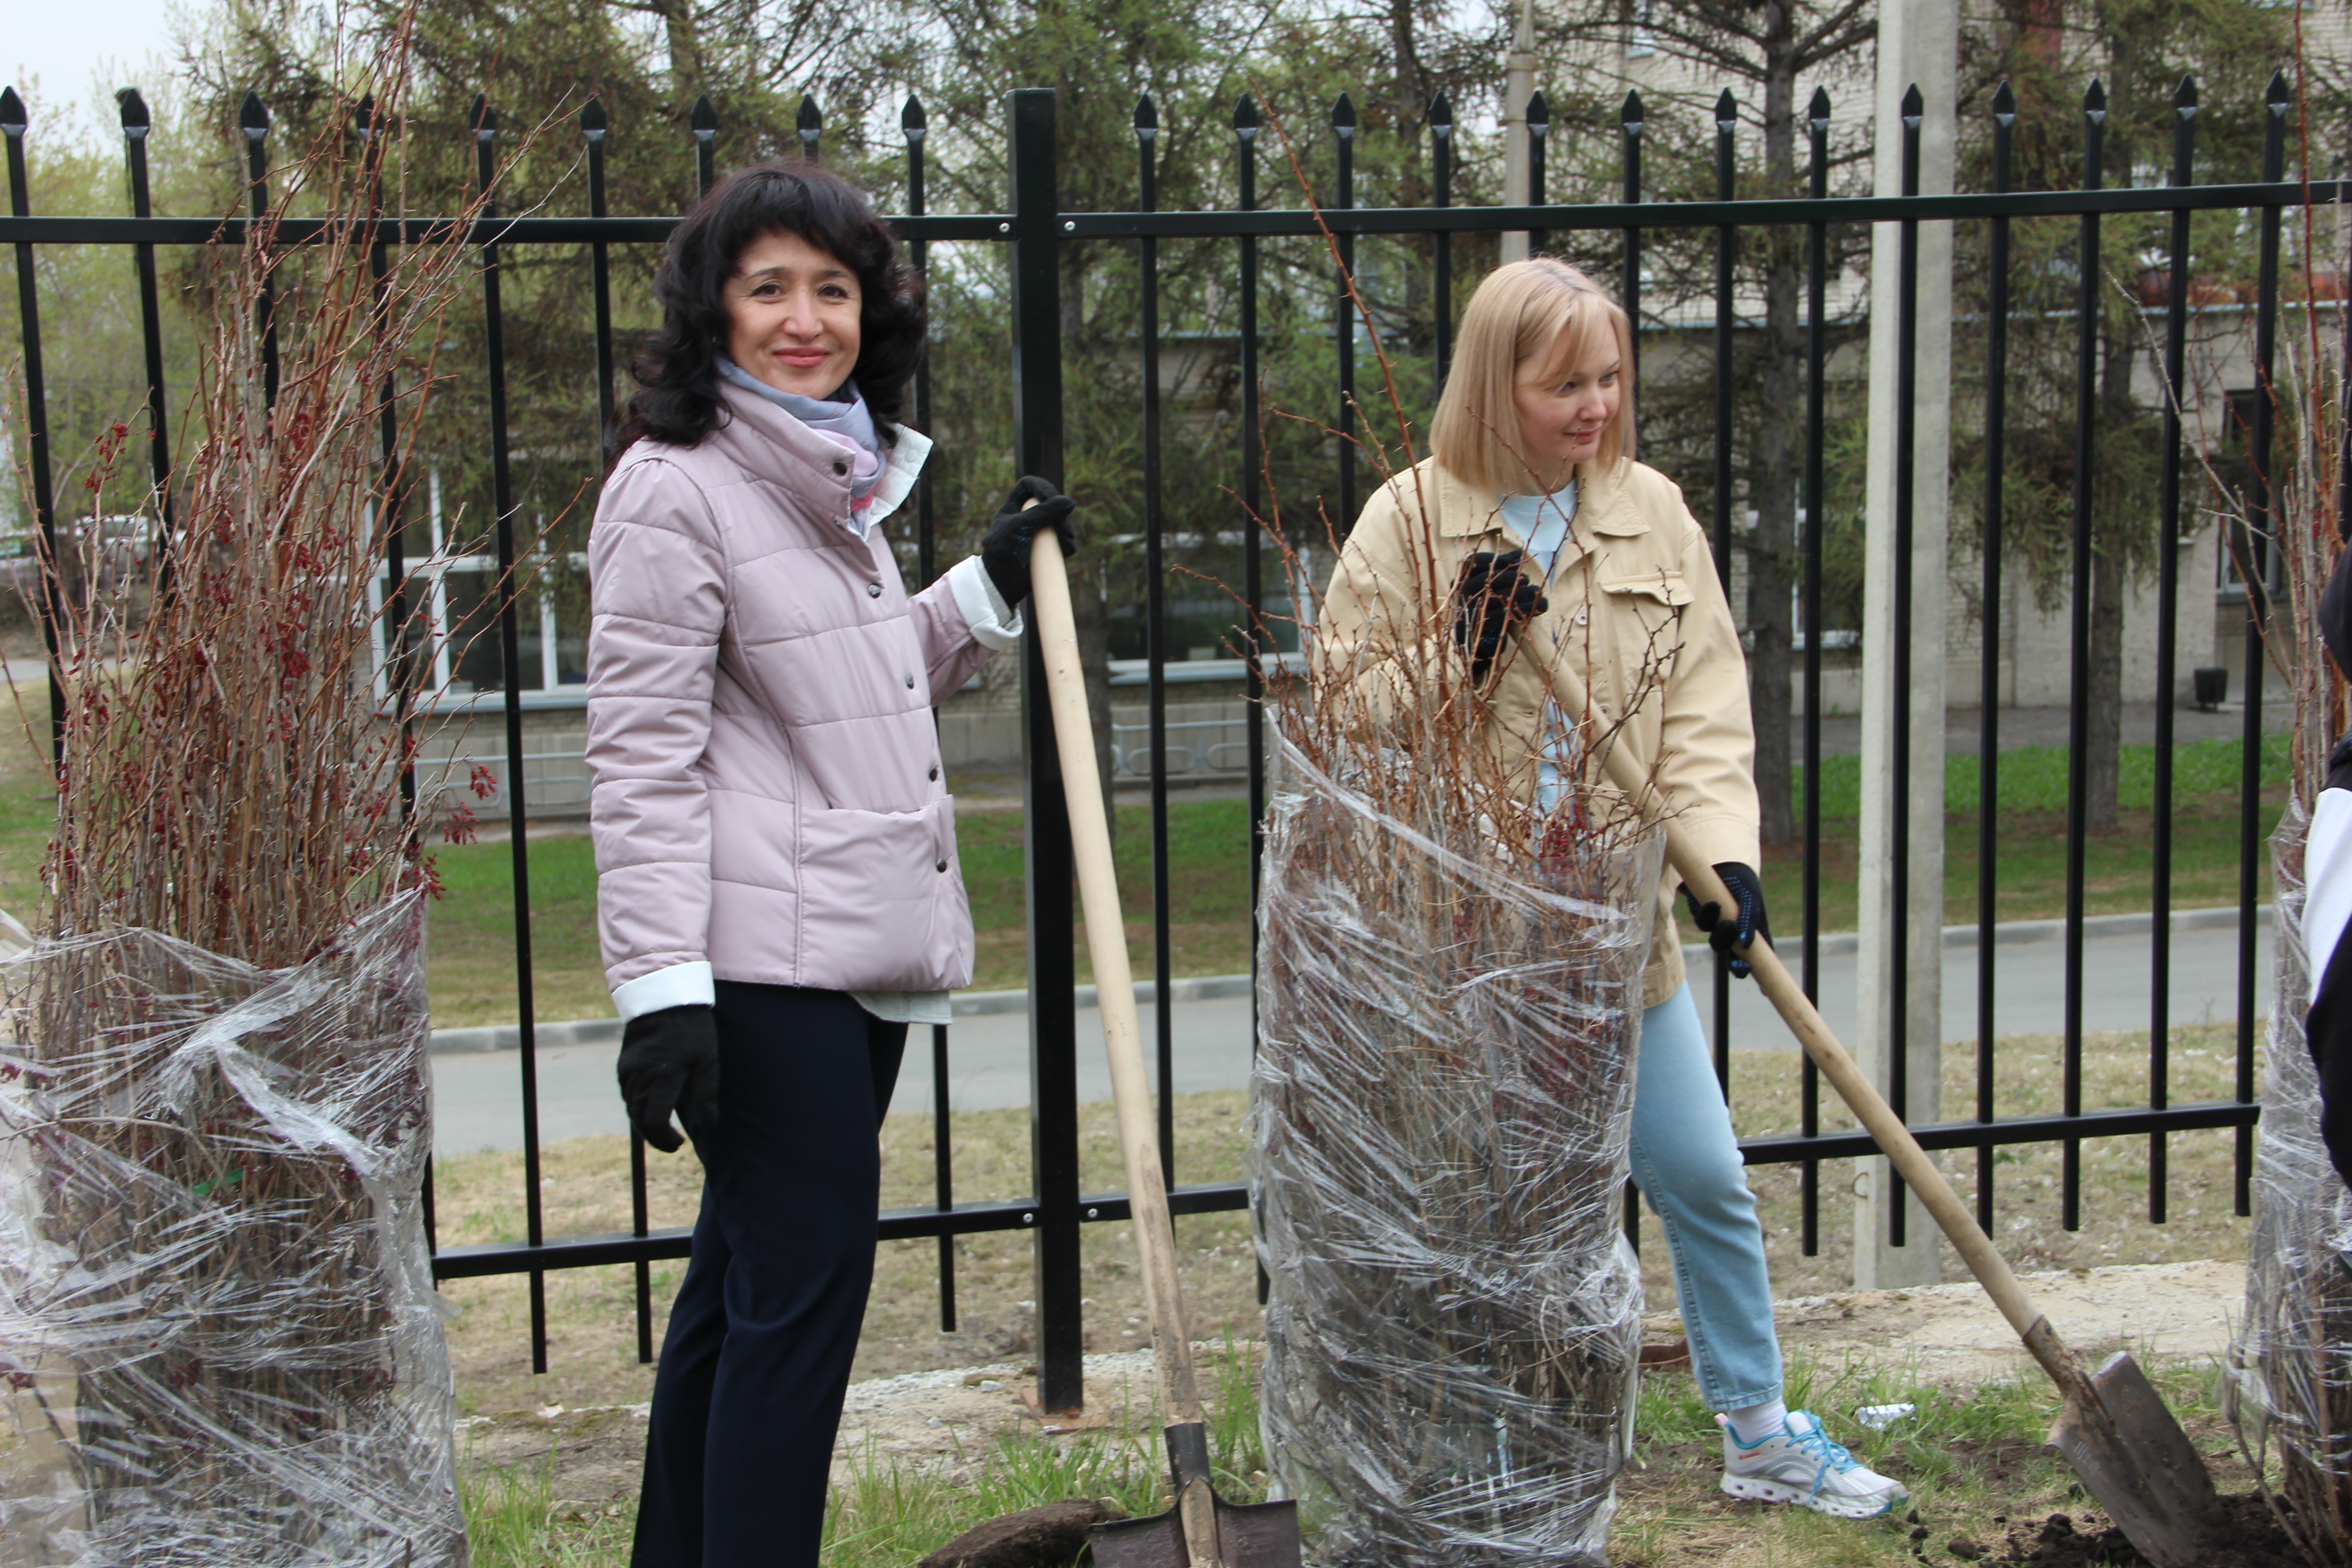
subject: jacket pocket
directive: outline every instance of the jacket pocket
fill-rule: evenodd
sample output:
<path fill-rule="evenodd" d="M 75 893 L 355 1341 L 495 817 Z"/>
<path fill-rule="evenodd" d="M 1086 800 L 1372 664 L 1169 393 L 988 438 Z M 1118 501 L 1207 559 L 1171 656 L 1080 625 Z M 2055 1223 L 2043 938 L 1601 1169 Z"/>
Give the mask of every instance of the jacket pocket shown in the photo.
<path fill-rule="evenodd" d="M 957 872 L 950 803 L 943 799 L 916 812 L 892 813 L 835 808 L 803 812 L 800 871 L 803 984 L 832 989 L 889 990 L 943 990 L 969 983 L 968 960 L 958 974 L 967 921 Z"/>
<path fill-rule="evenodd" d="M 1660 683 L 1671 679 L 1681 639 L 1680 612 L 1693 601 L 1693 592 L 1682 571 L 1660 568 L 1647 573 L 1628 573 L 1598 578 L 1596 584 L 1609 617 L 1624 679 L 1622 692 L 1629 700 L 1638 686 Z"/>

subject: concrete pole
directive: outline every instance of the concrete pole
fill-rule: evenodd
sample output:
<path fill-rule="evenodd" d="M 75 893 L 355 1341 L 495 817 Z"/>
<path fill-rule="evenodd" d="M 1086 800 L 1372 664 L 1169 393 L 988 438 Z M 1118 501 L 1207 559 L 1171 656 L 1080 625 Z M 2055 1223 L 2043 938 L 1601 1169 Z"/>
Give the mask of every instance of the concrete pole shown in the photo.
<path fill-rule="evenodd" d="M 1507 56 L 1504 132 L 1506 145 L 1505 205 L 1527 205 L 1532 195 L 1527 112 L 1533 93 L 1536 65 L 1533 28 L 1533 0 L 1522 0 L 1512 48 Z M 1527 259 L 1531 247 L 1528 231 L 1506 231 L 1500 238 L 1500 260 L 1505 264 Z"/>
<path fill-rule="evenodd" d="M 1908 780 L 1894 778 L 1895 654 L 1892 639 L 1897 563 L 1894 550 L 1898 225 L 1875 225 L 1872 263 L 1863 700 L 1859 932 L 1859 1063 L 1890 1099 L 1895 1041 L 1906 1041 L 1908 1121 L 1940 1120 L 1945 685 L 1949 468 L 1952 226 L 1930 223 L 1919 226 L 1918 258 Z M 1926 195 L 1955 188 L 1958 0 L 1885 0 L 1880 12 L 1874 141 L 1875 195 L 1901 194 L 1902 97 L 1916 83 L 1924 98 L 1920 189 Z M 1938 1232 L 1915 1194 L 1905 1196 L 1905 1246 L 1890 1244 L 1893 1179 L 1886 1161 L 1874 1156 L 1855 1162 L 1855 1285 L 1864 1289 L 1928 1284 L 1939 1279 Z M 1894 790 L 1909 795 L 1908 907 L 1896 910 L 1893 879 Z M 1906 1026 L 1898 1032 L 1893 1015 L 1892 932 L 1896 919 L 1907 919 Z"/>

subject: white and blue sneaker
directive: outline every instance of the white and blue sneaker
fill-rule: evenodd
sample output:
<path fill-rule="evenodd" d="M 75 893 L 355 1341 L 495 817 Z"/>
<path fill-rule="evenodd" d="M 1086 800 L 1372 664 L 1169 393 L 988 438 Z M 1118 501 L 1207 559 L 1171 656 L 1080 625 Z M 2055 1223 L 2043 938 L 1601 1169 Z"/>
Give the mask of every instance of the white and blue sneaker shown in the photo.
<path fill-rule="evenodd" d="M 1741 1442 L 1727 1418 L 1717 1416 L 1723 1431 L 1724 1473 L 1720 1489 L 1734 1498 L 1798 1504 L 1841 1518 L 1869 1519 L 1885 1515 L 1907 1502 L 1907 1492 L 1900 1483 L 1874 1472 L 1853 1458 L 1846 1448 L 1828 1438 L 1811 1412 L 1790 1411 L 1780 1432 L 1767 1435 L 1752 1444 Z"/>

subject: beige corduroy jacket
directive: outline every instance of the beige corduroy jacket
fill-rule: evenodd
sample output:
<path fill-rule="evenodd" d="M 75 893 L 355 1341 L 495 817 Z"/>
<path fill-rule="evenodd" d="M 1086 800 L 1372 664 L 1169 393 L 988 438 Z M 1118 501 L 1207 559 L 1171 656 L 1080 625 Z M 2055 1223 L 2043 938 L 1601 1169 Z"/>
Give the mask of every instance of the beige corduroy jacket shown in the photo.
<path fill-rule="evenodd" d="M 1704 534 L 1672 480 L 1633 460 L 1608 466 L 1579 465 L 1577 513 L 1544 591 L 1549 606 L 1530 626 L 1529 653 L 1502 662 L 1490 705 L 1492 741 L 1505 759 L 1523 759 L 1528 789 L 1534 789 L 1551 687 L 1545 650 L 1583 672 L 1601 725 L 1621 721 L 1617 739 L 1652 775 L 1706 861 L 1758 864 L 1761 857 L 1745 656 Z M 1430 592 L 1450 593 L 1467 555 L 1525 546 L 1499 512 L 1499 498 L 1479 493 L 1429 459 L 1392 479 L 1366 506 L 1345 546 L 1320 611 L 1315 637 L 1324 677 L 1352 679 L 1378 713 L 1432 690 L 1434 660 L 1462 660 L 1447 612 L 1423 605 Z M 1644 974 L 1645 1006 L 1666 1001 L 1685 979 L 1673 908 L 1680 882 L 1669 871 L 1658 889 L 1652 946 Z"/>

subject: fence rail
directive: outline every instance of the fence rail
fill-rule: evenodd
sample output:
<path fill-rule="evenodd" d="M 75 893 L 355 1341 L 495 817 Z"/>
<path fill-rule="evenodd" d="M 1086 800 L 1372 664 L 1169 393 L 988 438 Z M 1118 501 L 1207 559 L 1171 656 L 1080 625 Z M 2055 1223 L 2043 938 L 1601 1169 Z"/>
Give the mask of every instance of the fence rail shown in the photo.
<path fill-rule="evenodd" d="M 1640 327 L 1643 237 L 1666 230 L 1711 232 L 1718 249 L 1712 348 L 1719 381 L 1712 534 L 1719 570 L 1728 573 L 1732 542 L 1733 254 L 1746 230 L 1801 228 L 1808 239 L 1801 586 L 1804 626 L 1822 626 L 1829 226 L 1892 223 L 1902 260 L 1893 309 L 1906 340 L 1916 331 L 1918 225 L 1986 221 L 1996 263 L 1983 284 L 1988 376 L 1985 603 L 2000 603 L 2002 401 L 2008 382 L 2007 235 L 2017 219 L 2074 217 L 2094 247 L 2102 216 L 2170 214 L 2168 302 L 2148 312 L 2177 387 L 2189 315 L 2189 214 L 2241 210 L 2257 228 L 2262 268 L 2253 305 L 2257 387 L 2267 390 L 2276 364 L 2281 224 L 2286 208 L 2347 200 L 2352 184 L 2284 178 L 2291 100 L 2282 77 L 2265 97 L 2262 179 L 2249 184 L 2194 184 L 2195 96 L 2183 86 L 2171 185 L 2102 189 L 2099 104 L 2085 100 L 2082 188 L 2022 192 L 2007 188 L 2015 104 L 2005 88 L 1993 105 L 1994 188 L 1955 195 L 1918 195 L 1918 116 L 1897 148 L 1905 194 L 1864 198 L 1828 195 L 1830 104 L 1817 95 L 1808 122 L 1810 196 L 1730 199 L 1731 99 L 1717 110 L 1718 199 L 1644 200 L 1643 106 L 1629 94 L 1622 124 L 1622 202 L 1569 205 L 1542 199 L 1549 110 L 1538 94 L 1526 118 L 1533 183 L 1529 205 L 1452 205 L 1453 121 L 1442 100 L 1430 116 L 1428 206 L 1354 205 L 1355 110 L 1344 96 L 1329 116 L 1338 182 L 1319 212 L 1257 204 L 1258 112 L 1244 98 L 1232 121 L 1235 210 L 1158 211 L 1153 105 L 1138 105 L 1136 208 L 1120 213 L 1058 210 L 1055 95 L 1025 89 L 1006 98 L 1010 211 L 942 215 L 925 211 L 925 117 L 911 100 L 904 121 L 908 212 L 892 220 L 921 268 L 933 242 L 1009 246 L 1017 467 L 1058 481 L 1064 474 L 1058 247 L 1074 240 L 1126 239 L 1137 243 L 1149 715 L 1136 755 L 1150 758 L 1157 994 L 1171 994 L 1168 793 L 1165 643 L 1159 240 L 1231 239 L 1240 315 L 1242 502 L 1255 509 L 1259 480 L 1258 241 L 1329 234 L 1344 267 L 1360 236 L 1427 236 L 1439 374 L 1452 345 L 1454 235 L 1512 232 L 1620 236 L 1626 302 Z M 2087 1138 L 2145 1137 L 2151 1142 L 2150 1219 L 2164 1218 L 2167 1135 L 2200 1129 L 2237 1130 L 2237 1212 L 2246 1213 L 2254 1091 L 2261 647 L 2267 584 L 2258 556 L 2248 606 L 2234 1099 L 2170 1105 L 2167 1058 L 2171 722 L 2182 508 L 2180 405 L 2165 411 L 2152 953 L 2155 974 L 2148 1104 L 2091 1111 L 2082 1106 L 2083 859 L 2069 861 L 2063 1113 L 2000 1119 L 1993 1102 L 1993 856 L 1981 856 L 1977 1115 L 1916 1128 L 1927 1148 L 1977 1151 L 1979 1218 L 1992 1226 L 1994 1150 L 2029 1142 L 2063 1146 L 2064 1224 L 2079 1224 L 2079 1146 Z M 885 1238 L 938 1238 L 942 1327 L 955 1325 L 954 1237 L 1023 1229 L 1035 1234 L 1040 1399 L 1051 1409 L 1080 1398 L 1080 1226 L 1126 1218 L 1124 1195 L 1079 1191 L 1071 868 L 1061 781 L 1045 703 L 1025 702 L 1034 1195 L 971 1205 L 954 1202 L 948 1104 L 950 1029 L 932 1029 L 937 1201 L 880 1216 Z M 251 100 L 252 219 L 144 216 L 144 110 L 125 104 L 126 148 L 142 216 L 42 216 L 29 212 L 24 106 L 11 94 L 0 102 L 12 190 L 0 241 L 16 247 L 29 444 L 41 532 L 55 540 L 34 255 L 38 246 L 125 246 L 150 279 L 153 246 L 241 245 L 258 223 L 281 246 L 317 241 L 324 223 L 268 215 L 267 114 Z M 605 117 L 593 102 L 583 119 L 589 215 L 384 219 L 373 234 L 377 247 L 462 240 L 480 248 L 500 570 L 514 559 L 499 281 L 507 248 L 586 244 L 593 259 L 599 419 L 614 406 L 608 247 L 664 242 L 677 219 L 604 212 Z M 651 1357 L 649 1263 L 687 1256 L 688 1232 L 648 1227 L 642 1144 L 632 1142 L 633 1230 L 611 1236 L 546 1237 L 541 1209 L 523 769 L 510 765 L 527 1221 L 523 1243 L 439 1248 L 438 1277 L 530 1276 L 533 1367 L 546 1368 L 545 1273 L 568 1268 L 635 1265 L 640 1355 Z M 1811 992 L 1821 968 L 1822 642 L 1801 640 L 1804 785 L 1801 919 L 1790 943 Z M 1874 1152 L 1865 1135 L 1821 1132 L 1819 1084 L 1806 1064 L 1800 1133 L 1746 1141 L 1748 1161 L 1801 1164 L 1804 1249 L 1818 1247 L 1819 1163 Z M 2095 431 L 2086 405 L 2075 438 L 2074 706 L 2083 712 Z M 1998 616 L 1983 637 L 1979 843 L 1993 843 L 1999 805 Z M 1333 426 L 1352 430 L 1358 333 L 1335 276 Z M 524 762 L 514 598 L 501 604 L 508 758 Z M 2256 524 L 2268 518 L 2273 430 L 2267 396 L 2258 395 L 2249 440 Z M 1263 724 L 1243 723 L 1254 864 L 1267 786 Z M 1179 1215 L 1244 1209 L 1244 1187 L 1176 1186 Z M 150 409 L 163 409 L 160 331 L 150 284 L 144 327 Z M 1352 518 L 1362 476 L 1343 440 L 1332 477 L 1337 515 Z M 1719 963 L 1712 978 L 1715 1049 L 1727 1081 L 1729 977 Z M 926 482 L 914 507 L 921 577 L 937 570 L 933 503 Z M 1155 1008 L 1159 1081 L 1171 1083 L 1180 1032 L 1173 1007 Z M 474 111 L 482 189 L 497 175 L 498 122 L 481 104 Z M 1245 532 L 1243 594 L 1253 617 L 1265 604 L 1258 533 Z M 394 618 L 407 615 L 403 529 L 392 530 L 389 565 Z M 1917 585 L 1901 552 L 1894 617 L 1900 649 Z M 715 178 L 707 101 L 695 113 L 699 184 Z M 2084 268 L 2084 374 L 2100 278 Z M 1911 869 L 1899 823 L 1891 865 L 1900 909 Z M 802 116 L 803 152 L 817 156 L 823 122 L 810 104 Z M 1897 470 L 1910 474 L 1916 435 L 1906 421 L 1897 438 Z M 1898 678 L 1892 733 L 1908 734 L 1908 684 Z M 1898 484 L 1894 529 L 1909 539 L 1910 486 Z M 1024 694 L 1043 689 L 1034 645 L 1024 651 Z M 930 421 L 928 372 L 915 385 L 914 423 Z M 1164 1156 L 1175 1176 L 1171 1106 L 1160 1104 Z M 2080 787 L 2070 800 L 2070 836 L 2083 840 Z M 1906 1103 L 1899 1038 L 1892 1101 Z M 1896 922 L 1896 984 L 1909 933 Z M 386 414 L 386 466 L 398 448 Z"/>

